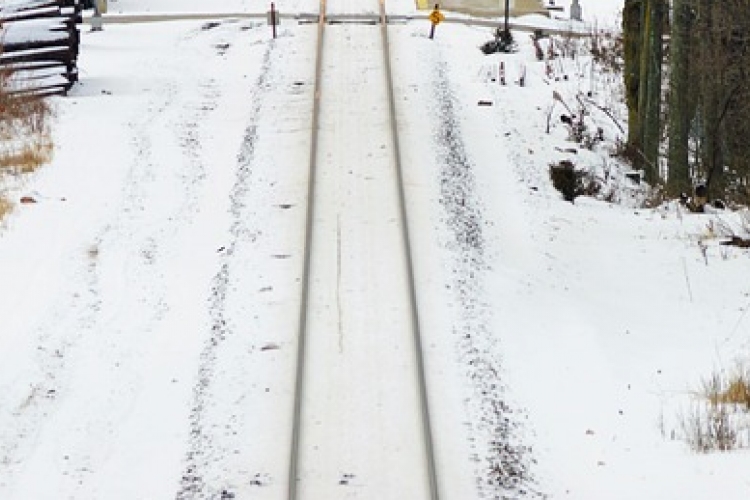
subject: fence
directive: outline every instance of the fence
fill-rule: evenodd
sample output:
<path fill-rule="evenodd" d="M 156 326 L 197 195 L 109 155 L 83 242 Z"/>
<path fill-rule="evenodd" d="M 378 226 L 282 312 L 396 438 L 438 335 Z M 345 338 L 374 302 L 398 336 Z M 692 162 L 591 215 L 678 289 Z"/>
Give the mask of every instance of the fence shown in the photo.
<path fill-rule="evenodd" d="M 80 34 L 77 25 L 81 20 L 82 0 L 6 0 L 0 8 L 0 87 L 8 93 L 42 95 L 65 94 L 78 79 L 77 59 L 79 54 Z"/>

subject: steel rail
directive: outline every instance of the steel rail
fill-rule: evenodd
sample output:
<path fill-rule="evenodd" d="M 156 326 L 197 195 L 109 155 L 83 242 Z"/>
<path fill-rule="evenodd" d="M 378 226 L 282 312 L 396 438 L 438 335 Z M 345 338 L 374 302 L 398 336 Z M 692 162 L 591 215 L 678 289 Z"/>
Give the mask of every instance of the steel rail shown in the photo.
<path fill-rule="evenodd" d="M 310 287 L 311 250 L 312 244 L 315 198 L 315 179 L 317 168 L 318 138 L 320 126 L 320 109 L 322 62 L 326 7 L 326 0 L 320 0 L 320 8 L 317 32 L 316 60 L 312 114 L 310 155 L 309 160 L 309 170 L 307 212 L 305 230 L 305 240 L 302 281 L 301 285 L 302 291 L 299 314 L 298 349 L 297 348 L 296 376 L 294 386 L 293 421 L 288 476 L 288 500 L 296 500 L 298 496 L 297 484 L 298 486 L 299 455 L 301 432 L 302 403 L 305 366 L 305 357 L 307 346 L 307 315 Z"/>
<path fill-rule="evenodd" d="M 406 205 L 406 199 L 402 157 L 399 139 L 397 113 L 394 94 L 387 21 L 385 10 L 385 0 L 379 0 L 380 8 L 384 63 L 386 75 L 394 159 L 399 197 L 399 209 L 402 221 L 402 237 L 404 241 L 407 273 L 408 279 L 410 308 L 412 312 L 412 327 L 418 383 L 421 416 L 425 449 L 430 500 L 439 500 L 440 496 L 434 447 L 434 437 L 431 420 L 424 356 L 424 350 L 416 287 L 413 252 L 410 235 L 408 215 Z"/>
<path fill-rule="evenodd" d="M 409 307 L 411 311 L 413 340 L 418 390 L 420 418 L 422 425 L 429 500 L 440 500 L 434 445 L 434 438 L 431 421 L 424 358 L 424 352 L 419 315 L 412 247 L 409 232 L 401 153 L 398 135 L 398 126 L 387 30 L 388 20 L 385 10 L 385 0 L 378 0 L 380 9 L 378 21 L 381 25 L 385 73 L 393 150 L 393 158 L 400 216 L 403 222 L 402 230 L 408 286 Z M 293 421 L 288 474 L 287 500 L 298 500 L 300 449 L 302 433 L 302 410 L 306 362 L 308 319 L 308 306 L 310 290 L 311 253 L 315 214 L 315 178 L 317 170 L 318 140 L 320 124 L 321 78 L 322 73 L 325 26 L 328 22 L 326 14 L 326 0 L 320 0 L 320 11 L 318 19 L 311 140 L 309 163 L 309 175 L 305 241 L 302 283 L 302 298 L 300 303 L 296 374 L 294 386 Z"/>

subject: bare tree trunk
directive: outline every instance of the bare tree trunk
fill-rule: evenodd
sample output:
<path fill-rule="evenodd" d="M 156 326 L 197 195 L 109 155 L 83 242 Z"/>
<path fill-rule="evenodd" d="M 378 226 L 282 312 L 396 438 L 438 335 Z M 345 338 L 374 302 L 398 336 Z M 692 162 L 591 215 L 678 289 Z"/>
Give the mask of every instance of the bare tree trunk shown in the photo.
<path fill-rule="evenodd" d="M 640 141 L 642 145 L 643 165 L 647 182 L 656 183 L 660 179 L 658 167 L 660 138 L 661 134 L 660 126 L 661 92 L 663 52 L 662 48 L 664 0 L 646 0 L 643 12 L 643 37 L 640 56 L 641 61 L 640 74 L 639 105 Z"/>
<path fill-rule="evenodd" d="M 705 182 L 708 192 L 711 197 L 723 192 L 723 172 L 721 155 L 722 119 L 722 103 L 727 84 L 726 80 L 728 63 L 727 54 L 722 46 L 721 37 L 722 28 L 716 19 L 721 6 L 714 4 L 713 0 L 698 0 L 698 15 L 701 23 L 699 41 L 701 45 L 700 62 L 701 66 L 700 91 L 700 116 L 702 125 L 701 150 L 701 162 L 705 176 Z"/>
<path fill-rule="evenodd" d="M 689 194 L 692 186 L 692 182 L 689 164 L 689 129 L 693 111 L 689 100 L 690 86 L 690 33 L 691 15 L 690 0 L 673 0 L 673 11 L 671 29 L 670 54 L 670 79 L 668 137 L 669 136 L 667 188 L 670 195 L 677 196 L 683 193 Z"/>
<path fill-rule="evenodd" d="M 640 74 L 640 60 L 642 37 L 642 13 L 644 0 L 625 0 L 623 15 L 624 59 L 624 75 L 626 90 L 626 99 L 628 110 L 628 134 L 627 142 L 630 150 L 640 152 L 642 148 L 639 116 Z M 635 167 L 640 166 L 640 157 L 636 155 Z"/>

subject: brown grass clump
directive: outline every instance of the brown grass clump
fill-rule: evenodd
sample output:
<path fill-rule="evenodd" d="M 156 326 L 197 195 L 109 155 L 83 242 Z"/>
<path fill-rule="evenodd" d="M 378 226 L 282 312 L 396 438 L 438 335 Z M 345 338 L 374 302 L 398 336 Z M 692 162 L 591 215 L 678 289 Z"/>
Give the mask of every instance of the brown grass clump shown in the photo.
<path fill-rule="evenodd" d="M 0 221 L 13 210 L 14 206 L 12 202 L 6 198 L 0 195 Z"/>
<path fill-rule="evenodd" d="M 706 453 L 721 451 L 729 451 L 741 448 L 750 448 L 750 369 L 739 365 L 732 373 L 723 371 L 715 373 L 702 381 L 702 388 L 694 394 L 699 398 L 688 414 L 681 416 L 682 438 L 695 452 Z"/>
<path fill-rule="evenodd" d="M 39 97 L 23 95 L 12 95 L 2 91 L 2 85 L 4 78 L 0 74 L 0 169 L 16 173 L 28 173 L 51 160 L 53 148 L 50 131 L 53 111 L 48 101 Z"/>
<path fill-rule="evenodd" d="M 51 161 L 54 149 L 50 131 L 53 111 L 48 101 L 43 98 L 26 95 L 12 95 L 4 91 L 7 74 L 0 72 L 0 188 L 3 183 L 3 176 L 25 174 L 33 172 L 41 166 Z M 0 196 L 0 221 L 13 210 L 14 204 L 5 197 Z"/>
<path fill-rule="evenodd" d="M 37 137 L 21 146 L 15 150 L 10 149 L 0 152 L 0 169 L 11 170 L 15 173 L 30 173 L 34 171 L 39 167 L 51 161 L 53 151 L 53 147 L 50 137 Z"/>
<path fill-rule="evenodd" d="M 744 407 L 745 409 L 750 410 L 750 373 L 746 370 L 738 370 L 733 374 L 725 379 L 716 374 L 708 381 L 704 382 L 704 394 L 706 398 L 713 406 L 728 405 Z"/>

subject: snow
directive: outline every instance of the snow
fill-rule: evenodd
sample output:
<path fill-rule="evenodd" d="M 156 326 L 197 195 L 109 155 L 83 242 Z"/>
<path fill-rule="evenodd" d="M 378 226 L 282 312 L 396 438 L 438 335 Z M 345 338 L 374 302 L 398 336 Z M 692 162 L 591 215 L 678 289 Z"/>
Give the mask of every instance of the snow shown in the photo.
<path fill-rule="evenodd" d="M 578 0 L 582 10 L 582 16 L 584 24 L 595 26 L 602 28 L 612 28 L 619 26 L 624 0 Z M 552 17 L 559 19 L 570 19 L 570 6 L 573 4 L 573 0 L 544 1 L 547 5 L 554 3 L 556 7 L 562 8 L 562 11 L 552 11 Z"/>
<path fill-rule="evenodd" d="M 0 493 L 3 500 L 198 498 L 276 499 L 284 497 L 302 268 L 315 27 L 284 20 L 276 42 L 262 19 L 105 25 L 97 34 L 82 28 L 80 82 L 67 98 L 55 98 L 55 159 L 32 176 L 3 178 L 6 197 L 34 196 L 36 204 L 17 204 L 0 229 L 0 277 L 6 289 L 0 307 Z M 696 406 L 702 379 L 747 360 L 750 332 L 747 250 L 718 245 L 728 226 L 742 234 L 742 213 L 689 214 L 676 204 L 638 209 L 643 191 L 625 178 L 608 148 L 621 133 L 607 115 L 594 111 L 589 122 L 603 128 L 606 143 L 573 154 L 558 102 L 546 131 L 553 90 L 572 108 L 580 91 L 624 117 L 616 77 L 592 69 L 585 58 L 557 60 L 550 76 L 522 32 L 518 54 L 485 56 L 476 48 L 491 37 L 491 29 L 443 23 L 429 41 L 427 24 L 417 21 L 390 27 L 399 124 L 434 430 L 443 499 L 486 499 L 532 491 L 529 497 L 559 499 L 745 500 L 750 494 L 746 450 L 696 455 L 681 438 L 683 422 Z M 337 424 L 309 435 L 315 467 L 302 469 L 305 477 L 324 476 L 315 498 L 421 498 L 421 493 L 405 494 L 398 469 L 420 477 L 413 458 L 419 447 L 411 390 L 403 381 L 413 353 L 402 334 L 405 298 L 390 250 L 399 240 L 386 172 L 383 100 L 373 25 L 330 26 L 335 52 L 325 68 L 335 89 L 323 95 L 322 149 L 329 169 L 320 184 L 318 289 L 311 324 L 315 360 L 308 368 L 312 394 L 307 413 Z M 610 181 L 617 204 L 581 197 L 568 204 L 550 184 L 548 165 L 566 159 Z M 110 13 L 264 12 L 267 4 L 253 1 L 109 0 Z M 619 1 L 581 2 L 586 20 L 616 18 Z M 314 0 L 276 2 L 281 12 L 316 12 Z M 359 325 L 367 334 L 360 340 L 339 337 L 339 325 Z M 492 474 L 497 460 L 517 474 L 520 484 Z M 330 4 L 340 12 L 372 9 L 341 1 Z M 414 11 L 409 0 L 388 7 L 399 14 Z M 502 60 L 509 85 L 496 82 Z M 392 451 L 393 463 L 369 458 Z M 526 86 L 515 83 L 526 70 Z"/>

